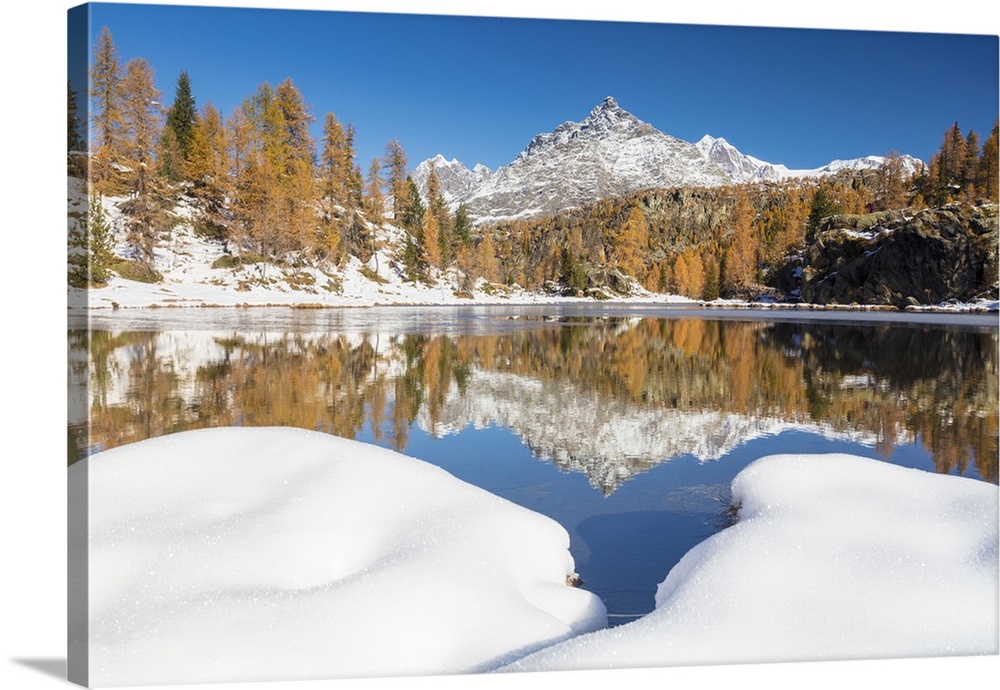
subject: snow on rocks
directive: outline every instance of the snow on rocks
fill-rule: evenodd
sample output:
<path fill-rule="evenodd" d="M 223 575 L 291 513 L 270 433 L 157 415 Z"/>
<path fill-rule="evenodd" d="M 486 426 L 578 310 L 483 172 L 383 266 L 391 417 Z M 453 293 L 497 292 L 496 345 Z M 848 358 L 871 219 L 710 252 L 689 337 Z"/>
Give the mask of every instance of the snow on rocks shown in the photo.
<path fill-rule="evenodd" d="M 551 643 L 606 626 L 606 609 L 594 594 L 565 585 L 573 570 L 567 532 L 555 522 L 460 481 L 435 466 L 376 447 L 315 432 L 286 428 L 227 428 L 178 433 L 106 451 L 70 466 L 70 481 L 88 481 L 90 546 L 90 682 L 97 686 L 223 682 L 458 673 L 488 670 Z"/>
<path fill-rule="evenodd" d="M 543 670 L 993 654 L 998 653 L 998 486 L 966 478 L 933 474 L 848 455 L 766 457 L 748 466 L 733 482 L 733 498 L 739 505 L 739 522 L 688 551 L 658 588 L 655 611 L 631 624 L 582 636 L 541 651 L 509 665 L 503 670 Z"/>

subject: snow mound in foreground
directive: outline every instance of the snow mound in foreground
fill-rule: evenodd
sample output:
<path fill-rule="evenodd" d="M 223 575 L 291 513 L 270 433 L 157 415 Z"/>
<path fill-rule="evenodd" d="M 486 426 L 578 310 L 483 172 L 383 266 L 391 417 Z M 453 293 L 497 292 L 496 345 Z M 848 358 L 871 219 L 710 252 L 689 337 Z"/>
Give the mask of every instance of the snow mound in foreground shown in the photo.
<path fill-rule="evenodd" d="M 733 498 L 740 506 L 738 523 L 691 549 L 658 587 L 655 611 L 634 623 L 577 637 L 508 665 L 504 670 L 542 670 L 960 655 L 998 653 L 998 486 L 966 478 L 932 474 L 849 455 L 784 455 L 760 459 L 743 470 L 733 481 Z"/>
<path fill-rule="evenodd" d="M 168 684 L 457 673 L 488 670 L 555 641 L 606 626 L 606 610 L 596 595 L 564 584 L 573 567 L 567 532 L 554 521 L 460 481 L 435 466 L 384 449 L 315 432 L 285 428 L 225 428 L 179 433 L 105 451 L 70 467 L 70 479 L 88 478 L 90 507 L 90 682 L 94 685 Z"/>

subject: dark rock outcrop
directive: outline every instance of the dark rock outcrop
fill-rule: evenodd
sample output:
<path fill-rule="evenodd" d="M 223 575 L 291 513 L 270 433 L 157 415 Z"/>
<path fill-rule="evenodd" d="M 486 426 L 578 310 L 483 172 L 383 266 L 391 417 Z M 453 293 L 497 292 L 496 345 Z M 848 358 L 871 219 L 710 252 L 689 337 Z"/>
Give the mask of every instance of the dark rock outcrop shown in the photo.
<path fill-rule="evenodd" d="M 910 305 L 937 304 L 951 300 L 966 301 L 997 293 L 998 223 L 996 205 L 988 207 L 953 204 L 908 215 L 900 211 L 862 215 L 836 215 L 824 220 L 799 264 L 801 277 L 800 300 L 807 303 L 885 305 L 903 308 Z M 792 270 L 782 273 L 782 288 L 794 294 L 790 278 L 800 272 Z"/>

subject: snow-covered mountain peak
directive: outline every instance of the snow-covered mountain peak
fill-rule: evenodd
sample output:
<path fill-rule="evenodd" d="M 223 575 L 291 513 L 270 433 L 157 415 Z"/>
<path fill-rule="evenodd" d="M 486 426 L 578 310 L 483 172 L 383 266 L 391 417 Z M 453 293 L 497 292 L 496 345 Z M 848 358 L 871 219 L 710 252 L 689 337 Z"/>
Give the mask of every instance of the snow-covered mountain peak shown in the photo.
<path fill-rule="evenodd" d="M 413 171 L 411 177 L 422 193 L 426 194 L 427 188 L 427 180 L 432 169 L 438 179 L 442 196 L 447 204 L 458 205 L 471 191 L 489 177 L 491 173 L 490 169 L 482 164 L 478 164 L 471 170 L 456 159 L 447 159 L 439 153 L 433 157 L 420 163 Z"/>
<path fill-rule="evenodd" d="M 622 124 L 631 126 L 642 123 L 638 118 L 621 108 L 619 104 L 612 96 L 608 96 L 599 104 L 592 109 L 589 116 L 579 125 L 582 130 L 607 128 Z"/>
<path fill-rule="evenodd" d="M 785 165 L 773 164 L 742 153 L 724 138 L 707 135 L 692 144 L 660 131 L 622 108 L 613 96 L 608 96 L 580 122 L 566 121 L 550 131 L 536 135 L 511 163 L 492 171 L 478 164 L 471 172 L 459 163 L 437 156 L 433 159 L 447 202 L 453 207 L 465 202 L 471 218 L 478 222 L 528 217 L 575 207 L 606 197 L 617 196 L 650 187 L 711 186 L 786 179 L 790 177 L 818 177 L 846 169 L 868 169 L 878 167 L 884 159 L 878 156 L 842 161 L 811 170 L 789 170 Z M 414 173 L 414 180 L 423 191 L 429 167 L 422 163 Z M 923 164 L 918 160 L 904 157 L 910 169 Z"/>
<path fill-rule="evenodd" d="M 450 167 L 454 168 L 459 167 L 466 167 L 457 160 L 458 159 L 453 158 L 449 160 L 445 158 L 442 154 L 438 153 L 428 161 L 424 161 L 436 167 Z"/>
<path fill-rule="evenodd" d="M 590 141 L 608 141 L 614 139 L 623 140 L 646 134 L 659 133 L 650 125 L 642 121 L 621 107 L 613 97 L 609 96 L 592 109 L 589 116 L 580 122 L 567 121 L 556 127 L 553 131 L 536 135 L 522 152 L 518 155 L 517 160 L 524 160 L 530 157 L 545 154 L 553 149 L 576 145 L 584 145 Z"/>

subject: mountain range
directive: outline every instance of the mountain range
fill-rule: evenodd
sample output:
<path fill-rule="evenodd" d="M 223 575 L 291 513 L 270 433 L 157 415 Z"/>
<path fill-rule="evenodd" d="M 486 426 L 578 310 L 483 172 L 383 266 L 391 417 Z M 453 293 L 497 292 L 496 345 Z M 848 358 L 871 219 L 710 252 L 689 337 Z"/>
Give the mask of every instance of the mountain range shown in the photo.
<path fill-rule="evenodd" d="M 579 206 L 606 197 L 620 196 L 644 188 L 688 186 L 712 186 L 803 177 L 818 177 L 849 169 L 875 169 L 885 161 L 881 156 L 835 161 L 814 170 L 795 170 L 745 155 L 725 140 L 707 135 L 694 144 L 662 132 L 621 108 L 615 99 L 609 95 L 581 122 L 565 122 L 550 132 L 537 135 L 512 162 L 493 171 L 480 163 L 470 169 L 455 159 L 448 160 L 440 154 L 417 165 L 411 176 L 424 195 L 430 169 L 435 169 L 445 201 L 453 209 L 464 203 L 472 220 L 477 223 L 537 216 Z M 904 165 L 911 173 L 924 165 L 919 159 L 902 155 Z"/>

